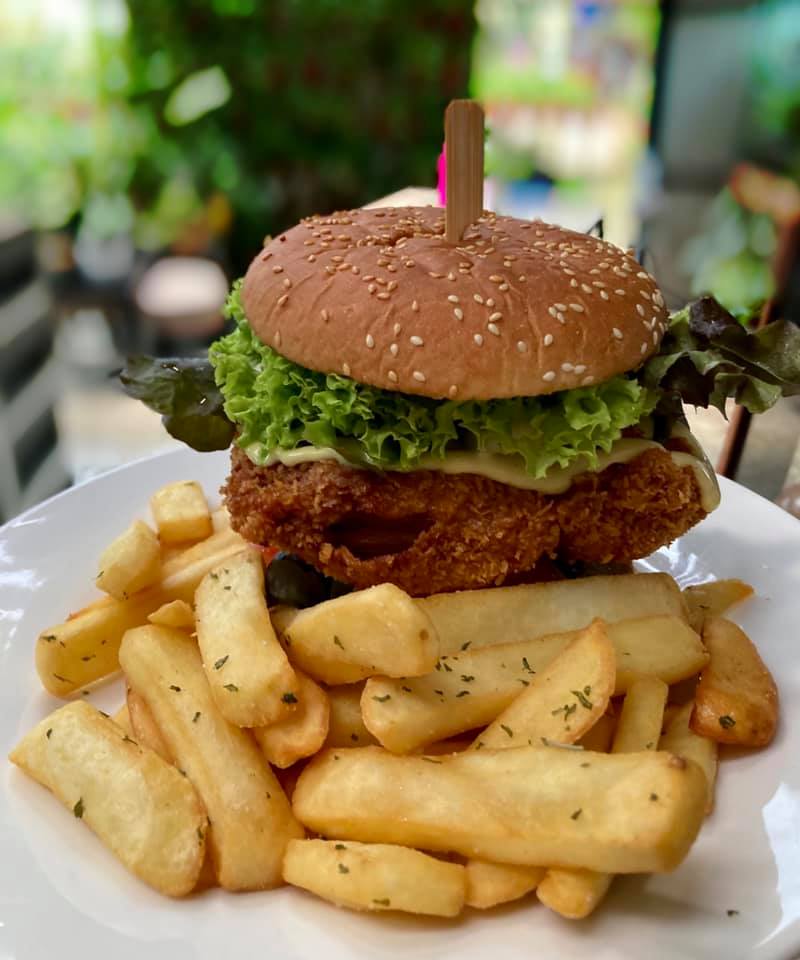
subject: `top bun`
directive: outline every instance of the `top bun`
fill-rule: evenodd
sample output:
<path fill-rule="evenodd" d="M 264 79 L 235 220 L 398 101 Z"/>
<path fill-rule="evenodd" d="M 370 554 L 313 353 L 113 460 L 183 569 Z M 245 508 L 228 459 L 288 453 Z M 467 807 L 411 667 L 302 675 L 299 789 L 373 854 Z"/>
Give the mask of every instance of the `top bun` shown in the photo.
<path fill-rule="evenodd" d="M 654 280 L 629 253 L 594 237 L 538 222 L 486 214 L 468 228 L 457 246 L 445 242 L 443 209 L 431 207 L 357 209 L 328 217 L 312 216 L 267 244 L 249 267 L 242 296 L 248 321 L 263 342 L 294 362 L 320 372 L 341 374 L 375 387 L 429 397 L 468 400 L 542 395 L 603 381 L 635 368 L 656 351 L 669 316 Z"/>

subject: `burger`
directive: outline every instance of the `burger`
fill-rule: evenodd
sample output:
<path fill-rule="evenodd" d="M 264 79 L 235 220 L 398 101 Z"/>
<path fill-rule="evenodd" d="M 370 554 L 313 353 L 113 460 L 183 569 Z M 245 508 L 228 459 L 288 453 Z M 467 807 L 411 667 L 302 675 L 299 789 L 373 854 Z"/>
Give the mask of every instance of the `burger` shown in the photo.
<path fill-rule="evenodd" d="M 720 493 L 713 469 L 685 424 L 682 402 L 723 407 L 730 396 L 759 412 L 799 387 L 799 331 L 782 321 L 750 333 L 709 297 L 670 317 L 656 281 L 632 255 L 593 235 L 485 212 L 454 245 L 446 240 L 443 210 L 431 206 L 356 210 L 309 218 L 268 242 L 230 293 L 226 311 L 234 329 L 211 346 L 207 361 L 132 359 L 123 373 L 125 387 L 164 415 L 167 430 L 201 450 L 232 445 L 231 473 L 222 491 L 234 528 L 250 541 L 290 553 L 328 577 L 359 588 L 390 581 L 414 596 L 532 580 L 560 569 L 630 564 L 683 534 L 718 506 Z"/>

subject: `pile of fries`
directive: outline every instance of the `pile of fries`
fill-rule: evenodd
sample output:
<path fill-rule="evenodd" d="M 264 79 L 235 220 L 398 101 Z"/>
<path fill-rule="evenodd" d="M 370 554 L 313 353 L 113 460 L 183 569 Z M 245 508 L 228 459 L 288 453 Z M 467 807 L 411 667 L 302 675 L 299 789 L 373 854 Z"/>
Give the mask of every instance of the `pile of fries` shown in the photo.
<path fill-rule="evenodd" d="M 54 793 L 138 877 L 166 895 L 179 896 L 215 885 L 234 891 L 267 889 L 286 882 L 353 909 L 456 916 L 466 905 L 483 909 L 535 892 L 541 902 L 566 918 L 586 917 L 600 904 L 616 873 L 669 871 L 684 859 L 713 803 L 719 745 L 766 746 L 774 735 L 778 714 L 776 686 L 747 635 L 721 614 L 753 591 L 740 581 L 720 581 L 684 590 L 664 573 L 600 577 L 414 598 L 388 583 L 299 610 L 267 607 L 262 554 L 230 529 L 224 510 L 211 512 L 199 484 L 186 481 L 159 490 L 151 500 L 155 529 L 138 520 L 103 552 L 95 582 L 106 595 L 39 636 L 35 663 L 46 690 L 65 699 L 121 669 L 127 685 L 127 701 L 113 718 L 77 698 L 45 718 L 15 747 L 10 760 Z"/>

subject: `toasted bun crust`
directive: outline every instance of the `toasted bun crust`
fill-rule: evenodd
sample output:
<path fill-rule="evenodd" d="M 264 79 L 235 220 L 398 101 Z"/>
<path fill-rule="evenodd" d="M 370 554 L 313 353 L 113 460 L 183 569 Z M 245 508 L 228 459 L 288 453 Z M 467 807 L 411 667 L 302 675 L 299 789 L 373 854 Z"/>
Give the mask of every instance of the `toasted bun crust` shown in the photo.
<path fill-rule="evenodd" d="M 263 342 L 294 362 L 320 372 L 337 373 L 380 388 L 436 398 L 465 400 L 539 395 L 599 382 L 635 368 L 656 350 L 667 323 L 667 310 L 655 282 L 631 255 L 595 237 L 544 224 L 484 213 L 456 246 L 445 242 L 443 210 L 432 207 L 352 210 L 327 217 L 312 216 L 270 242 L 251 264 L 244 281 L 243 300 L 248 320 Z"/>

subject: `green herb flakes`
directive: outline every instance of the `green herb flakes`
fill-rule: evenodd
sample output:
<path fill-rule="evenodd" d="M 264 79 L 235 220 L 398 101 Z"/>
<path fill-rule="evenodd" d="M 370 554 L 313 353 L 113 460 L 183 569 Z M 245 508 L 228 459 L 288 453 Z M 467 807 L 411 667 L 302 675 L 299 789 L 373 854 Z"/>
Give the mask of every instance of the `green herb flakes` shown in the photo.
<path fill-rule="evenodd" d="M 78 800 L 73 807 L 73 813 L 76 818 L 81 819 L 84 813 L 84 806 L 83 799 L 81 796 Z"/>
<path fill-rule="evenodd" d="M 229 659 L 229 655 L 225 655 L 214 662 L 214 669 L 217 670 L 221 669 Z"/>

